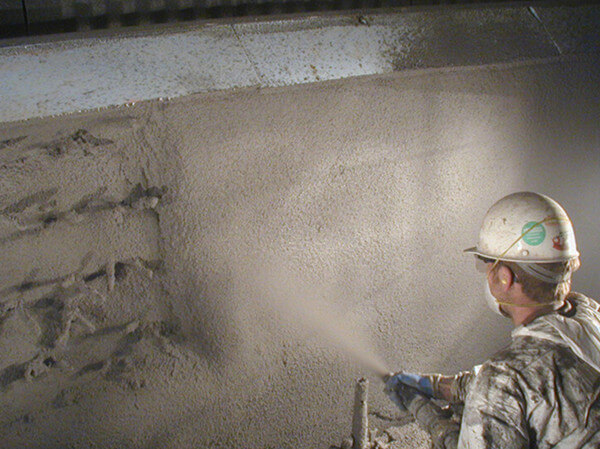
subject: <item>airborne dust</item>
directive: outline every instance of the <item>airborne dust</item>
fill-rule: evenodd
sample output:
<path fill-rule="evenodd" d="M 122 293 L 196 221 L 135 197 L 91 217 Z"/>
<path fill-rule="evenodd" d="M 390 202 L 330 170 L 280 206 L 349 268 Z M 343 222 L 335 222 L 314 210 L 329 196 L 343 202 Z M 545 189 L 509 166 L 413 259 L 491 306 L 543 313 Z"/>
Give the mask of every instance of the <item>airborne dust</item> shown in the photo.
<path fill-rule="evenodd" d="M 273 313 L 278 319 L 279 326 L 292 326 L 306 336 L 316 337 L 321 345 L 327 346 L 350 357 L 358 364 L 380 377 L 390 372 L 384 361 L 379 357 L 363 328 L 355 323 L 331 299 L 339 295 L 334 287 L 317 283 L 310 283 L 291 270 L 284 268 L 285 263 L 264 265 L 258 274 L 255 270 L 252 282 L 253 300 L 268 313 Z"/>

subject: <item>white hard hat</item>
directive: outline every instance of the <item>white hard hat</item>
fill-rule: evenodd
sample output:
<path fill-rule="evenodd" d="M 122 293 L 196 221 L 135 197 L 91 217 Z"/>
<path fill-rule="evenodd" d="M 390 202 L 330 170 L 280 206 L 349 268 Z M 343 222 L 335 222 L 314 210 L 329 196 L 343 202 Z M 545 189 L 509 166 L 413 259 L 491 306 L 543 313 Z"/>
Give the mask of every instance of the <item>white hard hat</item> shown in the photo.
<path fill-rule="evenodd" d="M 564 209 L 555 201 L 547 196 L 532 192 L 518 192 L 507 196 L 501 199 L 490 208 L 484 218 L 476 247 L 466 249 L 465 252 L 481 256 L 485 258 L 514 262 L 521 262 L 529 264 L 558 262 L 567 261 L 579 256 L 572 224 Z"/>

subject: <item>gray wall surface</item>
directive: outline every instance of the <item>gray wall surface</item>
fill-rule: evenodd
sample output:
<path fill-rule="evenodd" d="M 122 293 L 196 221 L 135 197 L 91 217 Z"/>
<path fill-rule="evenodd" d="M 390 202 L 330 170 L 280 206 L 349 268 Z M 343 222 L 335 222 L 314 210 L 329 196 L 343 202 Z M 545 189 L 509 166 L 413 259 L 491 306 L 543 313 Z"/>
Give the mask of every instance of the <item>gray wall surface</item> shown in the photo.
<path fill-rule="evenodd" d="M 331 333 L 362 331 L 366 338 L 350 337 L 381 356 L 392 369 L 453 372 L 480 362 L 508 342 L 509 325 L 484 307 L 481 277 L 461 250 L 474 243 L 484 211 L 496 200 L 510 192 L 527 189 L 544 192 L 561 202 L 574 220 L 584 264 L 574 281 L 578 290 L 598 298 L 598 197 L 600 82 L 597 60 L 575 56 L 554 60 L 486 67 L 415 71 L 296 87 L 203 94 L 171 101 L 141 103 L 134 107 L 4 125 L 0 168 L 3 263 L 0 270 L 3 311 L 0 333 L 2 436 L 4 447 L 326 447 L 349 432 L 353 379 L 369 371 L 330 341 Z M 372 410 L 395 414 L 373 380 Z M 328 322 L 325 331 L 299 311 L 306 306 Z"/>

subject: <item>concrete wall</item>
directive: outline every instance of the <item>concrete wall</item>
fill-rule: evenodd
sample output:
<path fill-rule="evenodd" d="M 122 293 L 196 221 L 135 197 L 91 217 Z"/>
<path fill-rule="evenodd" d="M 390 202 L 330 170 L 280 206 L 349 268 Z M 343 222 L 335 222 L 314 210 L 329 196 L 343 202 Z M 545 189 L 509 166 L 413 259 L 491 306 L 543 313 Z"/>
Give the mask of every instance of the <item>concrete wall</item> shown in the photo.
<path fill-rule="evenodd" d="M 413 69 L 491 64 L 578 54 L 594 54 L 600 52 L 600 6 L 564 7 L 534 3 L 514 6 L 400 8 L 391 10 L 279 17 L 263 20 L 198 21 L 185 24 L 68 34 L 52 37 L 0 41 L 0 122 L 42 117 L 164 98 L 176 98 L 190 94 L 247 87 L 278 87 Z"/>
<path fill-rule="evenodd" d="M 587 55 L 494 66 L 415 71 L 292 87 L 202 94 L 171 101 L 141 103 L 132 107 L 3 125 L 0 129 L 1 304 L 0 335 L 0 434 L 3 447 L 181 448 L 186 447 L 327 447 L 349 433 L 354 378 L 369 371 L 332 341 L 332 334 L 351 332 L 354 350 L 378 353 L 392 369 L 453 372 L 480 362 L 508 341 L 509 325 L 484 307 L 481 277 L 461 250 L 475 242 L 480 222 L 489 205 L 507 193 L 524 189 L 544 192 L 561 202 L 574 221 L 584 264 L 574 281 L 578 290 L 599 297 L 597 270 L 600 144 L 597 118 L 600 114 L 598 59 Z M 372 408 L 384 414 L 395 414 L 373 380 Z M 426 443 L 414 436 L 415 447 Z"/>

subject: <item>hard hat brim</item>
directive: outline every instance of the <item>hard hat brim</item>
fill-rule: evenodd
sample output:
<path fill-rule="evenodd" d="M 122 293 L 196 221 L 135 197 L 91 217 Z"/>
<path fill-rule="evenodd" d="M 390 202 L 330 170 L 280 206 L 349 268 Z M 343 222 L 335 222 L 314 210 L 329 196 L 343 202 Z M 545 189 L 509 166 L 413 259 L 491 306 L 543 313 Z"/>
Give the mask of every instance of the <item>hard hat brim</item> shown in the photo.
<path fill-rule="evenodd" d="M 550 259 L 537 258 L 535 259 L 520 258 L 504 257 L 500 257 L 497 255 L 487 254 L 479 251 L 477 247 L 471 247 L 464 250 L 463 249 L 463 253 L 476 255 L 481 256 L 488 259 L 498 259 L 507 262 L 532 263 L 548 263 L 563 262 L 580 257 L 580 253 L 577 251 L 573 252 L 569 257 L 562 257 Z"/>

